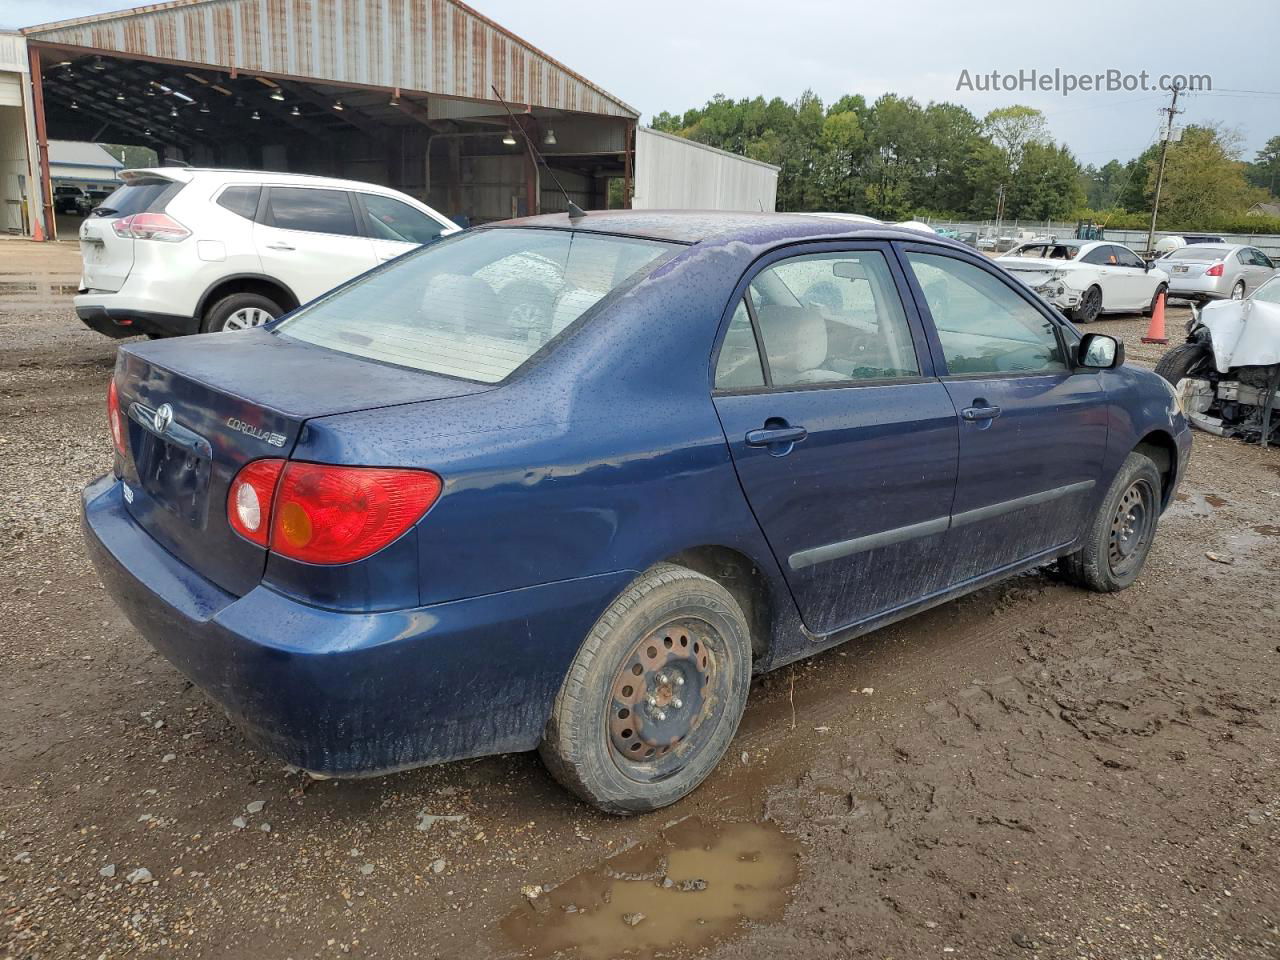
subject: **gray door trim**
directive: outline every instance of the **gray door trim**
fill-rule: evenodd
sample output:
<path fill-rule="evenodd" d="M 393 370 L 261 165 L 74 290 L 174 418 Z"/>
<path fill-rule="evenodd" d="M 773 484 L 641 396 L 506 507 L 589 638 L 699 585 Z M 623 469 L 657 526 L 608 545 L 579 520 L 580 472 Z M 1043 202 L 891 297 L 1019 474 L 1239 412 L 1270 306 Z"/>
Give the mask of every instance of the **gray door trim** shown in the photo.
<path fill-rule="evenodd" d="M 1086 480 L 1042 491 L 1029 495 L 985 506 L 949 516 L 940 517 L 847 540 L 805 549 L 791 554 L 787 560 L 791 570 L 798 570 L 865 551 L 941 533 L 951 528 L 964 526 L 983 521 L 1027 507 L 1043 504 L 1072 494 L 1089 490 L 1095 486 L 1095 480 Z"/>

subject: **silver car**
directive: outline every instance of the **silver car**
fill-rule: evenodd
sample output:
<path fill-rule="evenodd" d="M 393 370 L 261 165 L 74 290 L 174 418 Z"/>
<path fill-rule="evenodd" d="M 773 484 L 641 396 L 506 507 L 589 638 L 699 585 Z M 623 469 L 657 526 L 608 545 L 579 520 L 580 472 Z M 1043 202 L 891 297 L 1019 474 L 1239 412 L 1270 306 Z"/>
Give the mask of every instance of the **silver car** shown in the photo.
<path fill-rule="evenodd" d="M 1274 275 L 1277 265 L 1262 251 L 1247 245 L 1225 245 L 1194 244 L 1174 250 L 1157 263 L 1169 276 L 1169 297 L 1202 302 L 1221 299 L 1242 299 Z"/>

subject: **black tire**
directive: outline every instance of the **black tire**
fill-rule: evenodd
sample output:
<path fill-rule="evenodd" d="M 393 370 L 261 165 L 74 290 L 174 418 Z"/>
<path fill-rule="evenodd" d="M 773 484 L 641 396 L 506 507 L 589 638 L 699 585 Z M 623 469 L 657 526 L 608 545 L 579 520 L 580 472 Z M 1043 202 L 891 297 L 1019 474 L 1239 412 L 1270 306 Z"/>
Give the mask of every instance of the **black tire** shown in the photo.
<path fill-rule="evenodd" d="M 280 317 L 285 312 L 278 303 L 262 295 L 242 292 L 232 294 L 217 301 L 206 310 L 201 324 L 201 331 L 207 333 L 224 331 L 232 317 L 241 311 L 264 311 L 273 319 Z"/>
<path fill-rule="evenodd" d="M 548 770 L 567 789 L 605 812 L 623 815 L 650 811 L 671 804 L 694 790 L 723 757 L 737 728 L 748 696 L 751 672 L 750 632 L 741 609 L 729 592 L 710 578 L 684 567 L 663 563 L 648 569 L 603 613 L 581 646 L 560 688 L 539 751 Z"/>
<path fill-rule="evenodd" d="M 1198 371 L 1209 358 L 1209 352 L 1205 345 L 1199 342 L 1187 342 L 1174 347 L 1163 355 L 1154 368 L 1154 372 L 1175 387 L 1181 380 Z"/>
<path fill-rule="evenodd" d="M 1086 324 L 1093 322 L 1101 314 L 1103 307 L 1103 300 L 1101 288 L 1095 285 L 1088 288 L 1082 298 L 1079 307 L 1070 310 L 1070 317 L 1074 323 Z"/>
<path fill-rule="evenodd" d="M 1148 317 L 1153 316 L 1157 304 L 1162 294 L 1166 296 L 1166 307 L 1167 305 L 1167 293 L 1168 289 L 1166 284 L 1160 283 L 1153 295 L 1150 305 L 1143 311 L 1142 315 Z"/>
<path fill-rule="evenodd" d="M 1161 475 L 1151 459 L 1136 451 L 1129 454 L 1116 475 L 1099 509 L 1086 530 L 1081 549 L 1060 561 L 1060 569 L 1066 578 L 1078 586 L 1098 592 L 1115 592 L 1129 587 L 1140 574 L 1157 531 L 1162 493 Z"/>

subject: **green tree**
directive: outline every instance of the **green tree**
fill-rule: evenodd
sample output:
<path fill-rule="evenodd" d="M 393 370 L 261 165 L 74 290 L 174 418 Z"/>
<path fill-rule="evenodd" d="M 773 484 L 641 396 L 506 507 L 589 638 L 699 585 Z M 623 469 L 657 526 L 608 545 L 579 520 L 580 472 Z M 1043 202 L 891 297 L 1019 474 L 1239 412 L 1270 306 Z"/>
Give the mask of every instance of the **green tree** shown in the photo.
<path fill-rule="evenodd" d="M 1239 140 L 1229 131 L 1203 126 L 1187 126 L 1180 142 L 1170 143 L 1160 201 L 1160 222 L 1175 223 L 1208 222 L 1225 214 L 1242 214 L 1249 205 L 1267 194 L 1263 191 L 1250 185 L 1244 175 L 1244 165 L 1238 160 Z M 1148 187 L 1153 193 L 1157 172 L 1154 168 L 1148 175 Z"/>
<path fill-rule="evenodd" d="M 1030 145 L 1049 143 L 1049 138 L 1045 118 L 1041 111 L 1024 105 L 1013 105 L 993 110 L 985 116 L 984 125 L 987 134 L 992 141 L 1004 151 L 1009 168 L 1016 172 L 1021 162 L 1024 150 Z"/>
<path fill-rule="evenodd" d="M 1280 197 L 1280 136 L 1272 136 L 1257 153 L 1254 161 L 1246 167 L 1246 177 L 1252 185 L 1265 189 L 1274 197 Z"/>
<path fill-rule="evenodd" d="M 1024 147 L 1020 166 L 1014 176 L 1007 205 L 1008 214 L 1013 217 L 1037 220 L 1067 217 L 1085 202 L 1085 193 L 1080 184 L 1080 168 L 1067 147 L 1033 142 Z"/>

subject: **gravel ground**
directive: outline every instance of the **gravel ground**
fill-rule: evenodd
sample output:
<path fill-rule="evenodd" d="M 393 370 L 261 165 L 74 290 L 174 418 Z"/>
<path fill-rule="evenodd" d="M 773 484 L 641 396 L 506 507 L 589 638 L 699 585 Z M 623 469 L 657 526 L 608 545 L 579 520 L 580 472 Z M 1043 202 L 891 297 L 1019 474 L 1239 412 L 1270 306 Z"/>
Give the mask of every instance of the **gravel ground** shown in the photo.
<path fill-rule="evenodd" d="M 1198 435 L 1191 469 L 1139 584 L 1117 596 L 1082 594 L 1041 573 L 1018 577 L 758 681 L 732 756 L 694 796 L 655 816 L 607 819 L 566 798 L 529 755 L 484 759 L 358 782 L 316 782 L 251 749 L 218 710 L 143 642 L 105 596 L 80 544 L 77 491 L 110 462 L 103 396 L 116 345 L 82 328 L 69 309 L 79 263 L 74 246 L 0 243 L 0 442 L 3 579 L 0 617 L 0 945 L 5 957 L 549 957 L 566 941 L 585 945 L 567 956 L 751 957 L 1280 958 L 1280 637 L 1280 453 Z M 1126 338 L 1131 363 L 1153 364 L 1161 348 L 1138 344 L 1144 322 L 1120 317 L 1095 326 Z"/>

